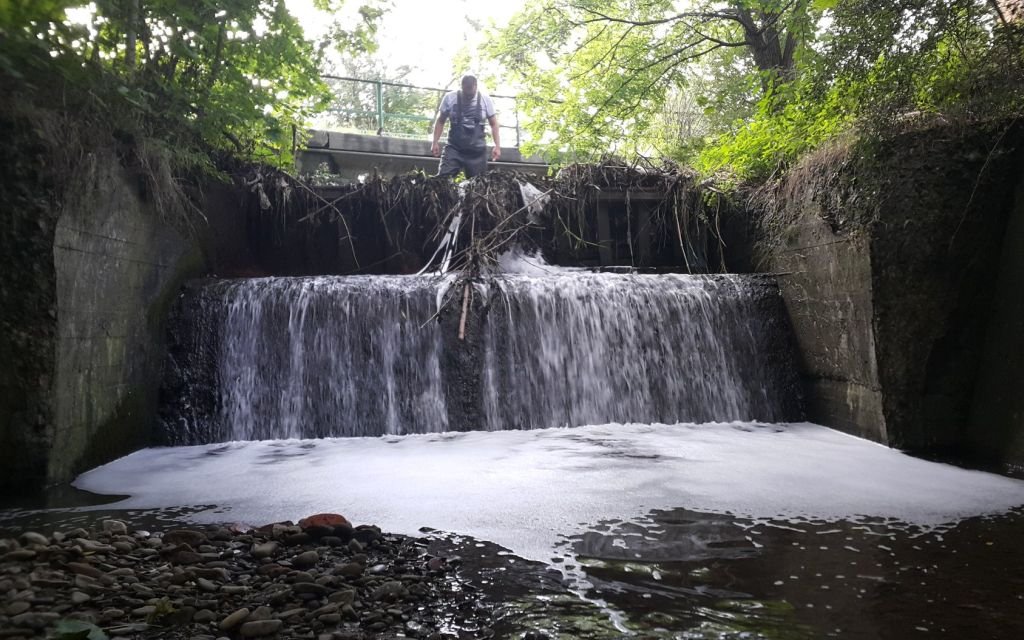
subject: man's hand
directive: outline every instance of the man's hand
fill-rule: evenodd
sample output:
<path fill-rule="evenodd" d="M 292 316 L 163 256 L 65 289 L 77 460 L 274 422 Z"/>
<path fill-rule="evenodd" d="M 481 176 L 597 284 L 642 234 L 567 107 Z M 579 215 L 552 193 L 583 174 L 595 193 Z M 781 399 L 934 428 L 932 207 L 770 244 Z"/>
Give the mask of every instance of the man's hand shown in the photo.
<path fill-rule="evenodd" d="M 438 141 L 432 141 L 431 152 L 434 157 L 440 157 L 441 151 Z"/>
<path fill-rule="evenodd" d="M 498 161 L 501 155 L 501 150 L 499 146 L 494 146 L 492 150 L 491 157 L 491 161 Z"/>

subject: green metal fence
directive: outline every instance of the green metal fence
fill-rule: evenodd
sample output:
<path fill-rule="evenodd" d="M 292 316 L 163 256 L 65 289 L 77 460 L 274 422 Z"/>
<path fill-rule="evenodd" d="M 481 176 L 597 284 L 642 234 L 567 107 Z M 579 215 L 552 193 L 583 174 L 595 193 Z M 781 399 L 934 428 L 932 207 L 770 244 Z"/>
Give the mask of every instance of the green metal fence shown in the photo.
<path fill-rule="evenodd" d="M 315 121 L 316 128 L 413 139 L 430 140 L 433 125 L 441 99 L 448 90 L 379 80 L 369 80 L 349 77 L 326 75 L 322 78 L 333 89 L 334 99 L 329 107 Z M 521 143 L 521 132 L 516 97 L 488 94 L 495 104 L 503 146 L 508 146 L 513 141 L 517 149 Z"/>

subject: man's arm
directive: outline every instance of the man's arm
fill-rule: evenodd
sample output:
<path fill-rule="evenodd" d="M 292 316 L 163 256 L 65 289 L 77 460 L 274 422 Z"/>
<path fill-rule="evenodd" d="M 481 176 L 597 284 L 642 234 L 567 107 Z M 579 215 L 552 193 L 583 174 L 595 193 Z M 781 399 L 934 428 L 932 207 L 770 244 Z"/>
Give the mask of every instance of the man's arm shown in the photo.
<path fill-rule="evenodd" d="M 491 159 L 492 161 L 496 161 L 500 158 L 501 152 L 500 147 L 501 147 L 499 131 L 499 126 L 496 115 L 492 115 L 488 119 L 491 129 L 492 138 L 494 145 L 492 150 Z"/>
<path fill-rule="evenodd" d="M 439 157 L 441 152 L 439 142 L 443 131 L 444 125 L 447 119 L 447 115 L 443 113 L 439 113 L 439 114 L 434 127 L 431 151 L 435 157 Z"/>

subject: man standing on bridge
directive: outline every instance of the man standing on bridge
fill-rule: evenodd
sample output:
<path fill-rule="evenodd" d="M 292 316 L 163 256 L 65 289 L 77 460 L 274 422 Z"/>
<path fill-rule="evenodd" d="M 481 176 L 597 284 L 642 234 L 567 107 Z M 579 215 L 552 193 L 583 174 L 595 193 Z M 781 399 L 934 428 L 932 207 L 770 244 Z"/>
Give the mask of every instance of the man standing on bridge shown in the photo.
<path fill-rule="evenodd" d="M 491 161 L 497 161 L 500 157 L 500 145 L 499 128 L 494 107 L 490 98 L 478 90 L 476 77 L 466 74 L 461 80 L 461 90 L 447 93 L 442 99 L 437 120 L 434 127 L 431 151 L 433 155 L 441 158 L 437 176 L 455 176 L 461 169 L 469 178 L 486 172 L 487 162 L 484 121 L 489 122 L 494 146 L 491 153 Z M 451 120 L 447 141 L 442 154 L 439 142 L 446 120 Z"/>

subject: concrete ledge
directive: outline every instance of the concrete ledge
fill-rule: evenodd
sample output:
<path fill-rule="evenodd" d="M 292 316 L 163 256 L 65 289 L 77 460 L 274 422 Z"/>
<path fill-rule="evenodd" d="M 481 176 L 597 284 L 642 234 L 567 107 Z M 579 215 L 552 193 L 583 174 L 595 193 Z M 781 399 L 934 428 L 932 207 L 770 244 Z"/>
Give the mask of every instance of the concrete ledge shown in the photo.
<path fill-rule="evenodd" d="M 311 130 L 306 149 L 299 152 L 297 162 L 301 173 L 314 173 L 326 162 L 330 171 L 346 179 L 356 180 L 359 175 L 374 172 L 387 177 L 418 170 L 431 174 L 436 173 L 439 160 L 431 154 L 431 145 L 428 141 L 315 130 Z M 489 169 L 521 171 L 538 175 L 546 175 L 549 166 L 536 156 L 524 158 L 517 148 L 503 147 L 501 161 L 488 163 Z"/>

